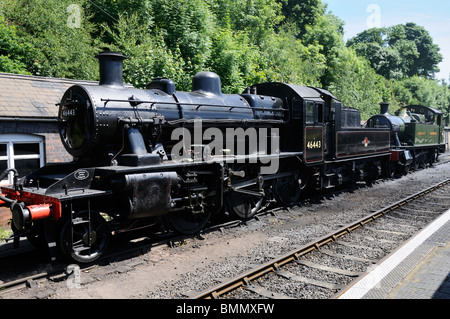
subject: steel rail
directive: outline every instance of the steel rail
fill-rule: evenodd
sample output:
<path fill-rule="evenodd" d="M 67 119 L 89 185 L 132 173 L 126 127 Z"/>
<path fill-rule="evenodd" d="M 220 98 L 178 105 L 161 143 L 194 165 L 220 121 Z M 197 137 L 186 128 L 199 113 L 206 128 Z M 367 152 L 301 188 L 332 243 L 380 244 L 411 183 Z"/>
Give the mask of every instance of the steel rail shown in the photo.
<path fill-rule="evenodd" d="M 446 185 L 450 184 L 450 179 L 448 179 L 407 197 L 358 220 L 345 226 L 334 232 L 324 236 L 261 265 L 245 272 L 233 278 L 194 295 L 190 296 L 189 299 L 216 299 L 225 294 L 240 287 L 247 285 L 252 281 L 268 273 L 277 271 L 282 266 L 286 264 L 299 259 L 300 257 L 318 249 L 322 246 L 335 241 L 339 238 L 393 211 L 396 209 L 405 205 L 412 201 L 424 196 Z"/>

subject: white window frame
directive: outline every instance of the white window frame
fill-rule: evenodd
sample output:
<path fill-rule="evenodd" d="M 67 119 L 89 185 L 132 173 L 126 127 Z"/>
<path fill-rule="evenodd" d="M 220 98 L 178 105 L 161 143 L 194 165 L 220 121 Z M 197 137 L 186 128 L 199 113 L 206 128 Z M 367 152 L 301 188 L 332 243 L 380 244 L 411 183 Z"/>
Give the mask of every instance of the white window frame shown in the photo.
<path fill-rule="evenodd" d="M 40 167 L 42 167 L 45 165 L 44 142 L 44 137 L 36 135 L 28 134 L 0 134 L 0 144 L 6 144 L 6 156 L 0 156 L 0 160 L 7 160 L 7 168 L 15 168 L 15 160 L 32 159 L 39 159 Z M 39 154 L 19 155 L 14 155 L 14 144 L 24 144 L 26 143 L 34 143 L 39 144 Z M 11 172 L 7 180 L 0 181 L 0 185 L 13 184 L 13 173 Z"/>

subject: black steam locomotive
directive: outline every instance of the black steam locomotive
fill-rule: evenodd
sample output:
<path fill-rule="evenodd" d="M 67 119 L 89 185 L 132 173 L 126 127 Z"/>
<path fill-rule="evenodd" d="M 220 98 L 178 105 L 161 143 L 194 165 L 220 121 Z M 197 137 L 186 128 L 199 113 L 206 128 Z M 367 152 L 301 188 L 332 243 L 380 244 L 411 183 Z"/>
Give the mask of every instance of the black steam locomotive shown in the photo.
<path fill-rule="evenodd" d="M 323 89 L 280 83 L 264 83 L 251 86 L 242 94 L 222 94 L 219 76 L 211 72 L 202 72 L 193 77 L 192 92 L 177 92 L 173 82 L 164 78 L 154 79 L 144 91 L 122 83 L 122 63 L 125 58 L 121 53 L 103 52 L 97 56 L 100 63 L 100 85 L 74 85 L 65 92 L 59 105 L 60 135 L 66 150 L 75 158 L 74 162 L 46 166 L 19 180 L 15 170 L 6 170 L 4 174 L 14 171 L 14 186 L 2 188 L 0 200 L 11 208 L 15 242 L 25 235 L 31 242 L 46 242 L 54 259 L 58 248 L 68 257 L 79 262 L 90 262 L 98 258 L 105 250 L 113 232 L 145 225 L 170 226 L 183 234 L 194 234 L 203 228 L 214 214 L 229 213 L 242 218 L 250 218 L 267 202 L 276 201 L 287 206 L 295 204 L 305 188 L 320 189 L 342 185 L 347 182 L 368 181 L 384 176 L 392 176 L 396 170 L 405 170 L 417 164 L 432 163 L 443 148 L 441 114 L 433 109 L 424 125 L 433 126 L 427 133 L 436 132 L 437 140 L 416 147 L 400 122 L 401 117 L 391 116 L 384 111 L 370 120 L 365 128 L 360 127 L 360 112 L 343 106 L 331 93 Z"/>

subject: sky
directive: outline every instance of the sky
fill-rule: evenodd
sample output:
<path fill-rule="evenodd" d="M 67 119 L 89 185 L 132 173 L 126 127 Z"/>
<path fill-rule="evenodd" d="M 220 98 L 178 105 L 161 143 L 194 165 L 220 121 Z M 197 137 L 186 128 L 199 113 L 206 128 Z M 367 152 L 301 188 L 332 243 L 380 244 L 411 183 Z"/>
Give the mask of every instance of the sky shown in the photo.
<path fill-rule="evenodd" d="M 344 38 L 347 40 L 361 32 L 372 27 L 388 27 L 409 22 L 413 22 L 420 26 L 424 27 L 431 35 L 434 43 L 440 47 L 440 52 L 443 56 L 443 61 L 438 65 L 440 72 L 436 73 L 436 78 L 440 80 L 443 79 L 450 83 L 450 0 L 323 0 L 327 5 L 328 10 L 345 22 L 344 31 L 345 31 Z"/>

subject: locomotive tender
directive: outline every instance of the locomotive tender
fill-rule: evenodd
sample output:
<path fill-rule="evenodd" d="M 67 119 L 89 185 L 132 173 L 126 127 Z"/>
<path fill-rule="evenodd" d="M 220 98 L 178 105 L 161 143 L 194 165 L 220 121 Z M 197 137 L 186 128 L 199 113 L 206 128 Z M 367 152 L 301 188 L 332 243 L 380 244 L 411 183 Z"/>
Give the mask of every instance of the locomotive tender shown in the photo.
<path fill-rule="evenodd" d="M 382 113 L 369 119 L 367 127 L 361 128 L 359 111 L 345 107 L 329 92 L 323 89 L 280 83 L 264 83 L 251 86 L 243 94 L 222 94 L 219 76 L 211 72 L 202 72 L 193 77 L 192 92 L 177 92 L 173 82 L 164 78 L 154 79 L 143 91 L 122 83 L 123 54 L 103 51 L 98 56 L 100 67 L 100 81 L 98 85 L 74 85 L 65 92 L 59 105 L 60 135 L 66 150 L 75 158 L 74 162 L 45 166 L 19 180 L 17 170 L 8 169 L 1 175 L 14 174 L 14 186 L 1 188 L 0 203 L 10 206 L 15 245 L 23 235 L 33 242 L 46 243 L 53 260 L 58 249 L 76 262 L 90 262 L 98 258 L 106 249 L 112 233 L 145 225 L 170 226 L 183 234 L 194 234 L 205 226 L 213 214 L 230 213 L 242 218 L 250 218 L 264 205 L 273 201 L 289 206 L 297 202 L 303 189 L 320 189 L 342 185 L 347 182 L 369 181 L 384 176 L 391 176 L 397 171 L 432 163 L 444 149 L 442 116 L 441 112 L 422 106 L 409 106 L 398 116 L 388 115 L 386 105 L 382 103 Z"/>

